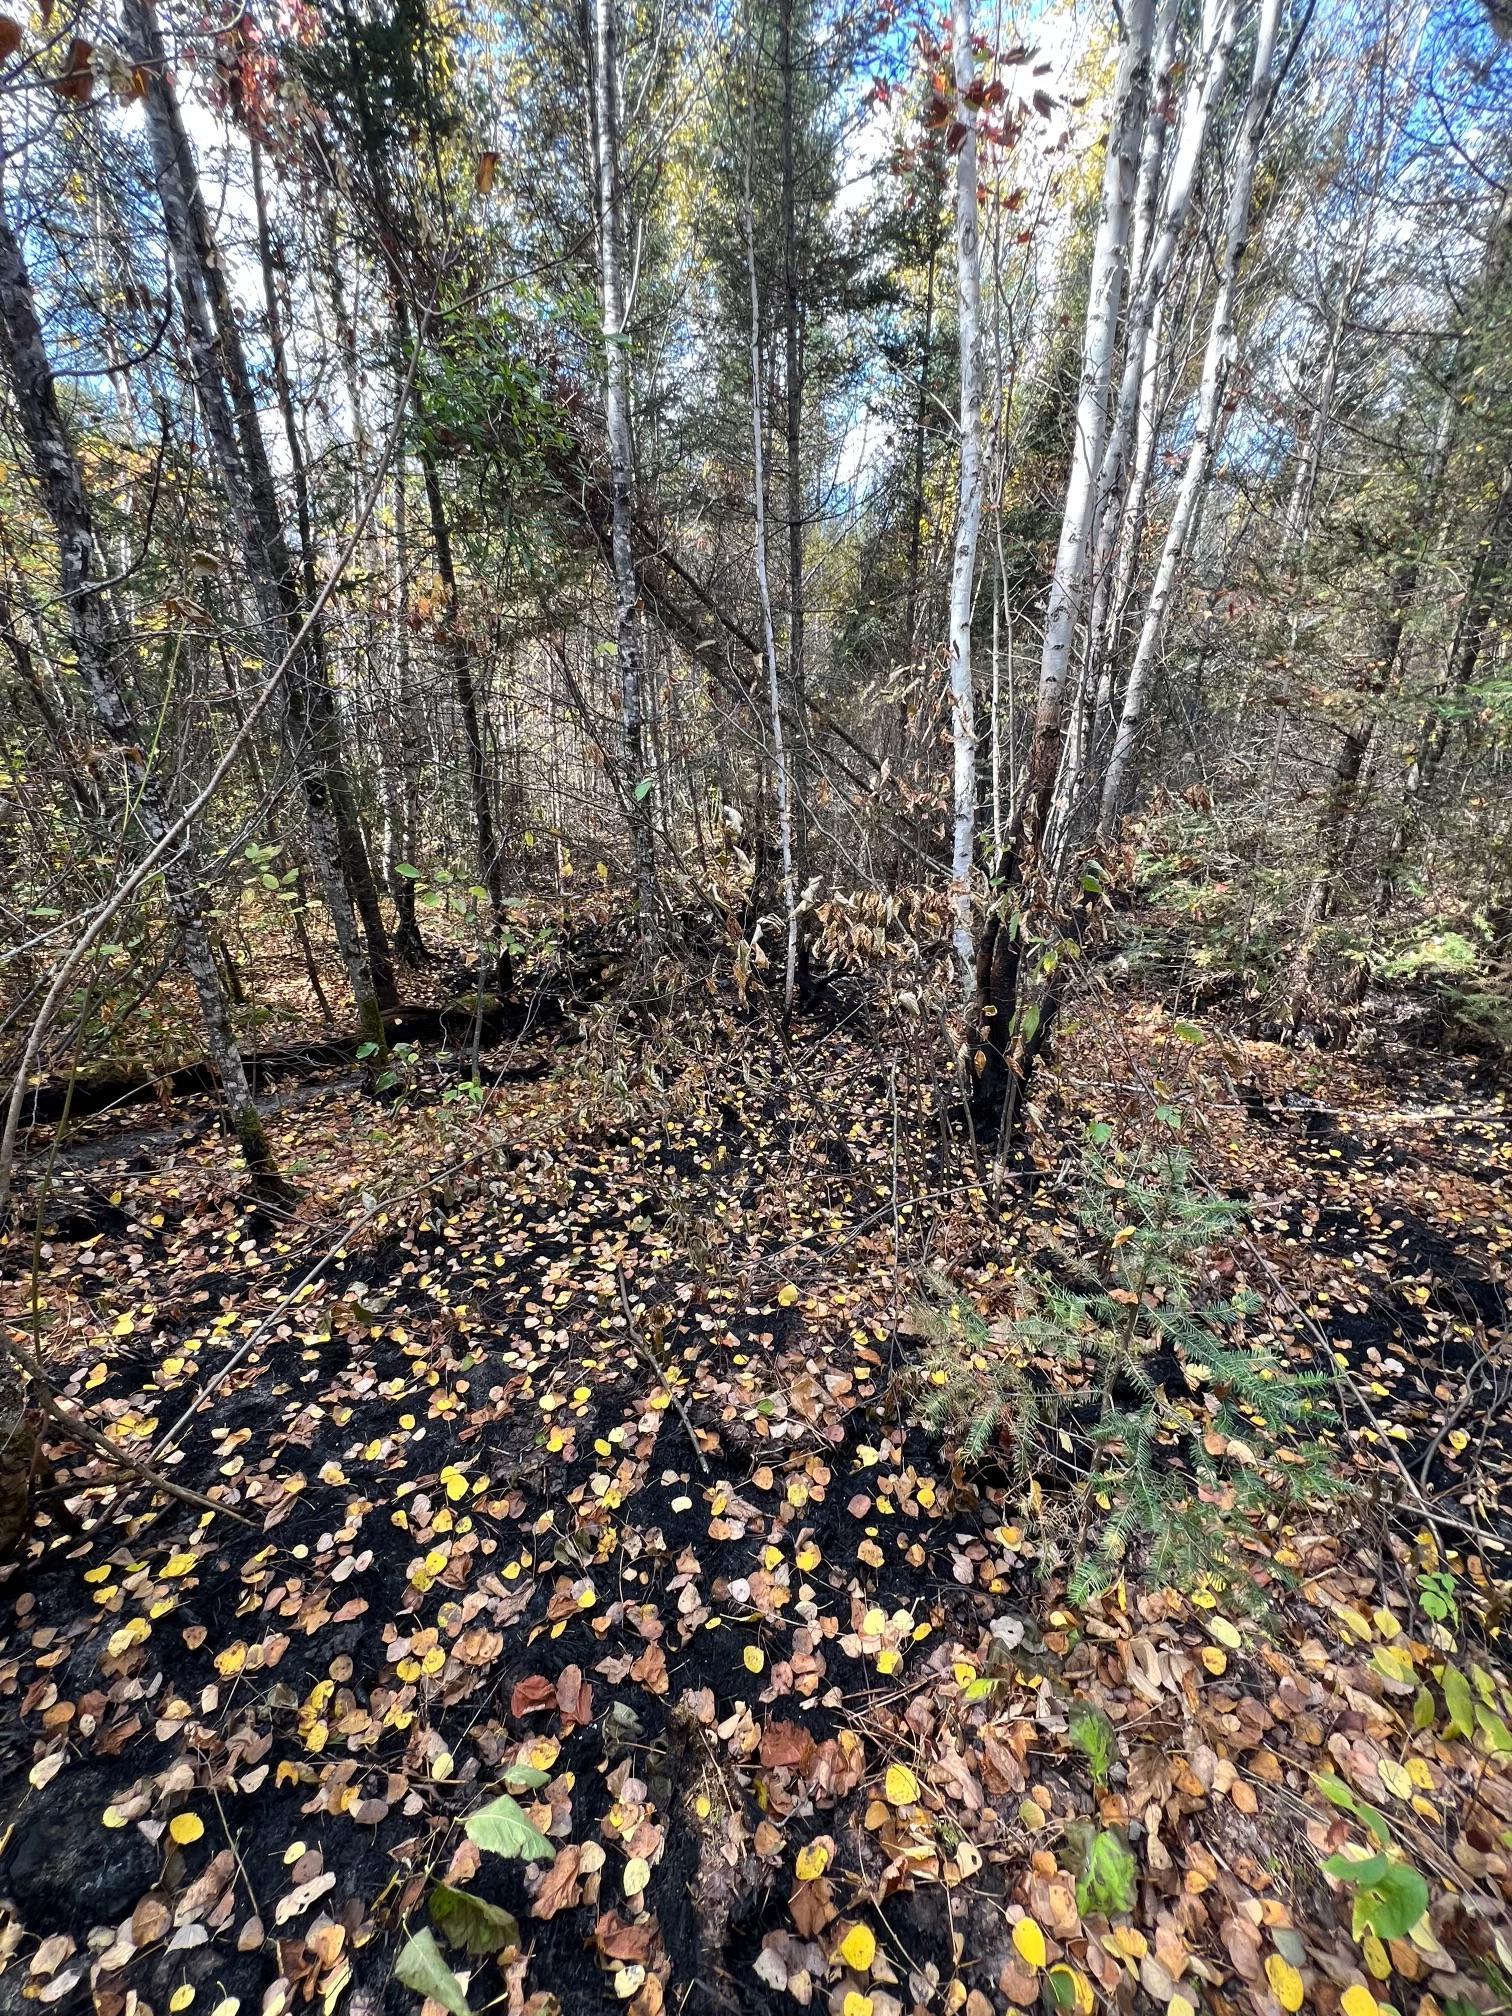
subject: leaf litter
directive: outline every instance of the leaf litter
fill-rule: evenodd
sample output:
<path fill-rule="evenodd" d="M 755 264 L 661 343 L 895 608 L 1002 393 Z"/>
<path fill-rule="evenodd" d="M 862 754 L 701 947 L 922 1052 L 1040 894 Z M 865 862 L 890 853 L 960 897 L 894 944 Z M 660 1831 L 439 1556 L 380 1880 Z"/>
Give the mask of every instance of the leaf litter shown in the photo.
<path fill-rule="evenodd" d="M 625 1093 L 567 1052 L 510 1094 L 488 1152 L 409 1197 L 392 1172 L 446 1166 L 446 1115 L 424 1108 L 365 1118 L 344 1095 L 297 1120 L 319 1210 L 278 1222 L 246 1208 L 207 1152 L 145 1169 L 91 1165 L 113 1229 L 45 1242 L 41 1319 L 75 1396 L 141 1455 L 191 1408 L 175 1467 L 252 1526 L 92 1485 L 99 1468 L 59 1448 L 59 1482 L 88 1528 L 46 1524 L 3 1594 L 5 1976 L 30 2001 L 121 2016 L 141 2011 L 483 2010 L 827 2009 L 841 2016 L 1111 2007 L 1461 2016 L 1498 2007 L 1511 1981 L 1512 1704 L 1502 1660 L 1508 1459 L 1500 1436 L 1512 1141 L 1502 1098 L 1439 1059 L 1312 1058 L 1233 1038 L 1182 1060 L 1209 1118 L 1198 1157 L 1216 1187 L 1249 1200 L 1248 1232 L 1214 1266 L 1261 1296 L 1272 1347 L 1341 1372 L 1338 1460 L 1359 1485 L 1361 1514 L 1255 1527 L 1232 1579 L 1178 1594 L 1126 1579 L 1079 1609 L 991 1463 L 967 1473 L 918 1427 L 907 1383 L 909 1293 L 924 1251 L 985 1308 L 1064 1231 L 1053 1180 L 992 1202 L 944 1154 L 936 1081 L 880 1054 L 860 1017 L 821 1030 L 775 1066 L 739 1031 L 714 1032 Z M 1119 1114 L 1105 1028 L 1065 1044 L 1048 1099 Z M 1129 1055 L 1171 1054 L 1163 1010 L 1132 1000 L 1115 1010 Z M 1046 1178 L 1065 1113 L 1039 1116 Z"/>

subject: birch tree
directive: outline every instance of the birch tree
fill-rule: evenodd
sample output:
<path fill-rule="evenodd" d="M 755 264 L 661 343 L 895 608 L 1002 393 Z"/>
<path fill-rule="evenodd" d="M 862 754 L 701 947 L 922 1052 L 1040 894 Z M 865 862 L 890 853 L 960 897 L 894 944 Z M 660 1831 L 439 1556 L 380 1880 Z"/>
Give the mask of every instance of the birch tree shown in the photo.
<path fill-rule="evenodd" d="M 980 375 L 981 312 L 976 111 L 972 96 L 975 68 L 969 0 L 953 0 L 954 73 L 957 120 L 962 129 L 956 167 L 956 234 L 960 383 L 960 458 L 956 529 L 951 583 L 949 662 L 953 756 L 951 895 L 954 946 L 968 1000 L 976 985 L 972 890 L 976 824 L 976 735 L 971 639 L 976 554 L 983 504 L 982 439 Z"/>
<path fill-rule="evenodd" d="M 1030 873 L 1040 856 L 1063 748 L 1065 700 L 1076 627 L 1085 596 L 1098 479 L 1107 435 L 1109 402 L 1126 274 L 1132 208 L 1148 95 L 1154 19 L 1153 0 L 1132 0 L 1126 12 L 1126 34 L 1115 86 L 1090 274 L 1072 455 L 1047 614 L 1026 786 L 1020 808 L 1016 850 L 1018 874 Z"/>
<path fill-rule="evenodd" d="M 1235 312 L 1240 273 L 1250 236 L 1252 190 L 1262 135 L 1271 100 L 1280 0 L 1260 0 L 1251 76 L 1233 162 L 1223 261 L 1205 346 L 1191 446 L 1144 611 L 1140 634 L 1130 671 L 1115 739 L 1104 778 L 1099 813 L 1099 833 L 1105 840 L 1112 831 L 1120 811 L 1167 610 L 1209 474 L 1236 349 Z"/>

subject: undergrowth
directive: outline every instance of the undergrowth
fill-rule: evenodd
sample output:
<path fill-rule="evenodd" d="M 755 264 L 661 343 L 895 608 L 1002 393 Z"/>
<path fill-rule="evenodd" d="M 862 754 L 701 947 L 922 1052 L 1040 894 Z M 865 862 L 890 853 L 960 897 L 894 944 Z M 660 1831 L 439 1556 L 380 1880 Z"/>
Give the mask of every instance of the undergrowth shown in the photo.
<path fill-rule="evenodd" d="M 915 1322 L 929 1344 L 923 1368 L 924 1418 L 966 1468 L 991 1458 L 1009 1465 L 1046 1566 L 1067 1568 L 1071 1600 L 1084 1603 L 1135 1564 L 1155 1584 L 1191 1587 L 1207 1578 L 1232 1580 L 1228 1557 L 1250 1520 L 1287 1503 L 1317 1502 L 1338 1490 L 1319 1436 L 1329 1423 L 1325 1374 L 1297 1369 L 1246 1339 L 1245 1322 L 1256 1306 L 1250 1298 L 1208 1299 L 1200 1265 L 1242 1216 L 1240 1206 L 1198 1192 L 1187 1155 L 1172 1149 L 1121 1156 L 1089 1142 L 1078 1185 L 1079 1248 L 1056 1248 L 1043 1268 L 1021 1277 L 1015 1309 L 991 1320 L 943 1281 L 915 1309 Z"/>

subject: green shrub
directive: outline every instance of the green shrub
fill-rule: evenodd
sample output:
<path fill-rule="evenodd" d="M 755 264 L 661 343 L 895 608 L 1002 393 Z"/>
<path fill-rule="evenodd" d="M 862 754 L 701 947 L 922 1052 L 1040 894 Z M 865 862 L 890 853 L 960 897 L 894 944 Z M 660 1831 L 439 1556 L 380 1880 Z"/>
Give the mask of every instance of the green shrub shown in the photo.
<path fill-rule="evenodd" d="M 1335 1490 L 1316 1436 L 1329 1422 L 1325 1374 L 1297 1370 L 1244 1337 L 1250 1302 L 1204 1300 L 1200 1262 L 1237 1225 L 1242 1207 L 1199 1193 L 1180 1150 L 1112 1157 L 1090 1146 L 1080 1182 L 1078 1251 L 1056 1250 L 1050 1267 L 1025 1278 L 1017 1309 L 992 1323 L 944 1283 L 914 1316 L 929 1345 L 923 1368 L 924 1418 L 967 1467 L 998 1451 L 1023 1491 L 1025 1524 L 1035 1527 L 1046 1567 L 1068 1566 L 1070 1598 L 1079 1603 L 1117 1579 L 1133 1555 L 1153 1582 L 1189 1586 L 1207 1576 L 1231 1580 L 1226 1558 L 1241 1527 L 1262 1507 L 1315 1500 Z"/>

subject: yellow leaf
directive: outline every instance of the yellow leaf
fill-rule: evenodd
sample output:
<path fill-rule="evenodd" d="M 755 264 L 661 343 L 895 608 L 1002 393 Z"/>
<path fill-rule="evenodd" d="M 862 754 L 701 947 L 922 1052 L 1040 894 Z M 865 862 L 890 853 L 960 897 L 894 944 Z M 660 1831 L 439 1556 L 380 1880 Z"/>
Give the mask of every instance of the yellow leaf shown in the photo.
<path fill-rule="evenodd" d="M 1294 2012 L 1300 2010 L 1304 1999 L 1304 1986 L 1299 1972 L 1278 1953 L 1272 1953 L 1266 1960 L 1265 1973 L 1273 1994 L 1284 2010 Z"/>
<path fill-rule="evenodd" d="M 1241 1634 L 1232 1622 L 1221 1616 L 1216 1615 L 1206 1620 L 1206 1627 L 1211 1636 L 1230 1651 L 1240 1650 L 1242 1643 Z"/>
<path fill-rule="evenodd" d="M 1167 2016 L 1196 2016 L 1195 2005 L 1185 1995 L 1177 1994 L 1170 1999 L 1166 2006 Z"/>
<path fill-rule="evenodd" d="M 126 1816 L 115 1806 L 111 1805 L 106 1808 L 102 1816 L 102 1822 L 105 1827 L 112 1830 L 123 1828 L 129 1824 Z"/>
<path fill-rule="evenodd" d="M 1383 1982 L 1389 1979 L 1393 1969 L 1391 1957 L 1381 1939 L 1374 1932 L 1367 1932 L 1362 1941 L 1362 1953 L 1368 1970 L 1374 1978 Z"/>
<path fill-rule="evenodd" d="M 174 2016 L 189 2007 L 195 1999 L 195 1990 L 192 1984 L 186 1982 L 181 1984 L 173 1990 L 168 2006 Z"/>
<path fill-rule="evenodd" d="M 870 1970 L 876 1951 L 876 1941 L 873 1933 L 865 1924 L 856 1923 L 849 1928 L 839 1945 L 838 1952 L 844 1964 L 858 1972 L 865 1973 Z"/>
<path fill-rule="evenodd" d="M 1396 1797 L 1406 1800 L 1411 1798 L 1413 1790 L 1412 1782 L 1403 1766 L 1394 1760 L 1382 1757 L 1378 1762 L 1377 1771 L 1383 1785 Z"/>
<path fill-rule="evenodd" d="M 901 1807 L 917 1803 L 920 1796 L 919 1782 L 911 1769 L 903 1764 L 892 1764 L 887 1770 L 885 1784 L 885 1796 L 889 1804 L 895 1807 Z"/>
<path fill-rule="evenodd" d="M 1227 1665 L 1227 1655 L 1216 1646 L 1205 1646 L 1200 1649 L 1200 1657 L 1202 1665 L 1209 1674 L 1215 1677 L 1221 1676 L 1225 1672 Z"/>
<path fill-rule="evenodd" d="M 1014 1925 L 1012 1935 L 1013 1944 L 1022 1959 L 1030 1966 L 1036 1969 L 1044 1968 L 1047 1960 L 1047 1945 L 1043 1930 L 1033 1917 L 1024 1917 Z"/>
<path fill-rule="evenodd" d="M 1380 2006 L 1369 1989 L 1360 1984 L 1354 1984 L 1344 1990 L 1341 1999 L 1342 2016 L 1381 2016 Z"/>
<path fill-rule="evenodd" d="M 189 1845 L 201 1839 L 204 1833 L 204 1823 L 196 1813 L 186 1811 L 175 1816 L 169 1824 L 169 1833 L 174 1842 L 181 1846 Z"/>
<path fill-rule="evenodd" d="M 623 1877 L 623 1886 L 626 1896 L 632 1898 L 641 1896 L 648 1886 L 650 1875 L 650 1864 L 644 1856 L 636 1855 L 627 1860 Z"/>
<path fill-rule="evenodd" d="M 197 1564 L 197 1556 L 192 1553 L 180 1552 L 173 1555 L 159 1572 L 165 1578 L 176 1578 L 188 1574 Z"/>
<path fill-rule="evenodd" d="M 758 1646 L 748 1645 L 743 1651 L 743 1662 L 747 1671 L 754 1675 L 759 1675 L 763 1670 L 766 1662 L 764 1653 Z"/>
<path fill-rule="evenodd" d="M 846 1991 L 842 2004 L 842 2016 L 873 2016 L 874 2005 L 873 1998 L 853 1989 Z"/>
<path fill-rule="evenodd" d="M 796 1873 L 799 1881 L 814 1881 L 823 1875 L 829 1864 L 830 1852 L 827 1843 L 821 1841 L 809 1844 L 799 1850 L 796 1862 Z"/>

